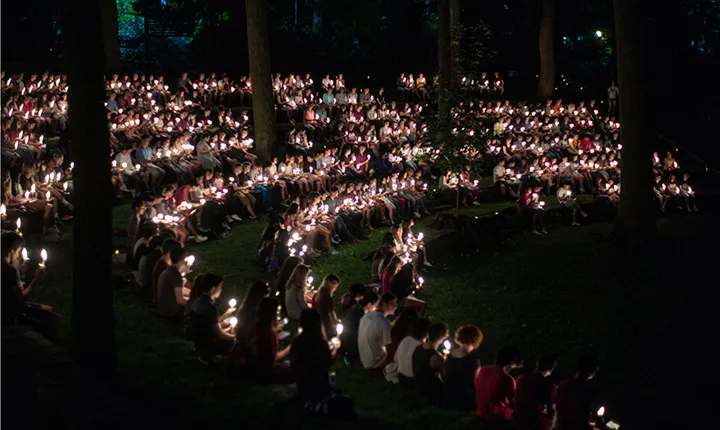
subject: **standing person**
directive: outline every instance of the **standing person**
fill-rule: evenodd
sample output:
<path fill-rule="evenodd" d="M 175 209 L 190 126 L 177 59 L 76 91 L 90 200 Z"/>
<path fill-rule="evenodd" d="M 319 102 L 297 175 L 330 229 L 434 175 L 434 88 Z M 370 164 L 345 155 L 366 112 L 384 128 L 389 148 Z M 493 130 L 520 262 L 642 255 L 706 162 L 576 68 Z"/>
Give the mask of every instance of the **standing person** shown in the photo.
<path fill-rule="evenodd" d="M 339 321 L 335 311 L 334 302 L 332 297 L 339 286 L 340 280 L 335 274 L 327 274 L 323 280 L 318 292 L 314 295 L 312 307 L 317 310 L 320 316 L 325 335 L 329 338 L 337 336 L 336 327 Z"/>
<path fill-rule="evenodd" d="M 182 273 L 187 270 L 187 264 L 185 260 L 187 253 L 186 248 L 180 248 L 170 251 L 170 261 L 171 265 L 163 271 L 158 280 L 158 313 L 162 316 L 168 318 L 181 318 L 184 314 L 186 299 L 183 292 L 184 285 L 184 281 Z"/>
<path fill-rule="evenodd" d="M 433 401 L 439 401 L 443 398 L 444 390 L 444 383 L 441 376 L 444 371 L 444 357 L 438 352 L 438 348 L 442 345 L 443 341 L 447 338 L 449 331 L 447 324 L 443 323 L 435 323 L 428 328 L 428 335 L 425 341 L 414 350 L 412 357 L 412 366 L 416 390 L 423 398 Z"/>
<path fill-rule="evenodd" d="M 349 308 L 343 316 L 343 321 L 344 329 L 341 338 L 345 354 L 352 357 L 357 357 L 359 353 L 358 348 L 358 343 L 360 322 L 364 315 L 369 312 L 374 312 L 377 308 L 380 297 L 373 291 L 367 291 L 359 302 Z"/>
<path fill-rule="evenodd" d="M 611 81 L 611 86 L 607 89 L 608 97 L 608 117 L 615 116 L 617 113 L 617 106 L 619 95 L 619 89 L 616 85 L 615 81 Z"/>
<path fill-rule="evenodd" d="M 558 362 L 556 354 L 544 354 L 538 361 L 534 371 L 520 376 L 517 381 L 513 418 L 518 430 L 551 430 L 554 415 L 553 396 L 555 388 L 549 379 L 556 367 Z"/>
<path fill-rule="evenodd" d="M 522 367 L 521 352 L 516 348 L 508 345 L 498 351 L 495 364 L 481 367 L 475 379 L 476 399 L 476 415 L 489 422 L 506 422 L 512 419 L 514 399 L 516 388 L 516 381 L 508 372 L 512 369 Z"/>
<path fill-rule="evenodd" d="M 593 428 L 589 424 L 598 401 L 599 395 L 595 388 L 591 386 L 589 382 L 596 374 L 598 370 L 598 362 L 596 354 L 588 353 L 580 357 L 578 361 L 576 374 L 574 378 L 565 381 L 560 384 L 556 393 L 557 422 L 556 430 L 583 430 Z"/>
<path fill-rule="evenodd" d="M 479 328 L 473 325 L 467 325 L 459 328 L 455 334 L 455 343 L 459 346 L 451 351 L 445 359 L 445 398 L 448 406 L 457 409 L 471 411 L 476 407 L 474 380 L 477 372 L 480 367 L 480 362 L 473 354 L 483 341 L 483 333 Z"/>
<path fill-rule="evenodd" d="M 397 301 L 395 296 L 390 293 L 384 293 L 381 297 L 378 307 L 376 311 L 366 313 L 360 320 L 358 335 L 358 347 L 360 359 L 365 369 L 379 369 L 385 364 L 387 355 L 386 347 L 391 343 L 391 335 L 390 337 L 391 324 L 387 318 L 395 313 L 397 309 Z"/>

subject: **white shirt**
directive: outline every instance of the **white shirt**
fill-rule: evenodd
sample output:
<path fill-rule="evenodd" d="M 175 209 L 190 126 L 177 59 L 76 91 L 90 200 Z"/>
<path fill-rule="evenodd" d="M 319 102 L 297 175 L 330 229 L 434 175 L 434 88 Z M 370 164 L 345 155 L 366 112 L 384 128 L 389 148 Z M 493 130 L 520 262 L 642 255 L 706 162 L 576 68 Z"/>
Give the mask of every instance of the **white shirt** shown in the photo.
<path fill-rule="evenodd" d="M 493 181 L 496 182 L 502 180 L 504 175 L 505 175 L 506 171 L 505 167 L 497 165 L 493 170 Z"/>
<path fill-rule="evenodd" d="M 415 350 L 421 343 L 421 342 L 411 336 L 406 336 L 400 343 L 396 351 L 394 359 L 398 366 L 398 373 L 411 378 L 413 377 L 412 357 Z"/>
<path fill-rule="evenodd" d="M 557 197 L 559 201 L 562 201 L 566 199 L 564 198 L 571 196 L 572 192 L 571 190 L 567 190 L 563 187 L 562 187 L 557 190 Z"/>
<path fill-rule="evenodd" d="M 387 356 L 386 345 L 391 344 L 390 327 L 390 323 L 381 312 L 373 311 L 365 314 L 360 321 L 358 337 L 358 346 L 360 359 L 366 369 L 380 368 L 384 363 Z"/>

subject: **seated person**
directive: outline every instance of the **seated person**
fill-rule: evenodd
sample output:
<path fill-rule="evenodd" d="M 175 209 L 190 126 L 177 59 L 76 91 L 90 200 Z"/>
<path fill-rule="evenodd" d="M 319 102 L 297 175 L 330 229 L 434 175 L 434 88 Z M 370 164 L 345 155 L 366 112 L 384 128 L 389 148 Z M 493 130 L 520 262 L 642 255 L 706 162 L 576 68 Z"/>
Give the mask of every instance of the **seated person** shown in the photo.
<path fill-rule="evenodd" d="M 437 350 L 448 336 L 448 326 L 444 323 L 435 323 L 429 327 L 427 337 L 423 343 L 414 350 L 412 357 L 412 365 L 415 384 L 415 388 L 420 395 L 426 399 L 435 401 L 442 400 L 444 393 L 444 382 L 441 375 L 443 374 L 445 359 Z"/>
<path fill-rule="evenodd" d="M 474 382 L 475 375 L 480 366 L 480 361 L 472 354 L 483 341 L 483 334 L 477 326 L 467 325 L 459 328 L 455 334 L 455 343 L 459 346 L 449 352 L 445 360 L 445 398 L 448 406 L 457 409 L 470 411 L 474 409 L 476 404 Z"/>
<path fill-rule="evenodd" d="M 375 311 L 377 307 L 380 297 L 373 291 L 366 291 L 360 301 L 349 308 L 343 315 L 343 323 L 344 329 L 341 338 L 344 353 L 349 356 L 353 357 L 357 357 L 359 353 L 358 348 L 358 340 L 360 321 L 366 313 Z"/>
<path fill-rule="evenodd" d="M 534 371 L 523 375 L 518 378 L 515 396 L 513 419 L 519 430 L 551 430 L 554 414 L 553 398 L 555 387 L 549 379 L 557 365 L 557 356 L 553 354 L 544 354 L 538 361 Z"/>
<path fill-rule="evenodd" d="M 572 226 L 579 226 L 582 224 L 578 223 L 577 215 L 580 214 L 584 217 L 588 215 L 583 211 L 581 210 L 579 205 L 573 196 L 571 189 L 571 182 L 565 182 L 557 191 L 557 198 L 560 204 L 564 207 L 570 210 L 572 214 Z"/>
<path fill-rule="evenodd" d="M 588 430 L 592 428 L 589 422 L 593 417 L 598 418 L 593 412 L 597 410 L 599 395 L 595 388 L 591 386 L 589 382 L 596 374 L 598 370 L 598 364 L 597 357 L 593 354 L 589 353 L 581 356 L 578 362 L 576 374 L 574 378 L 562 382 L 558 387 L 556 394 L 557 419 L 556 430 Z"/>
<path fill-rule="evenodd" d="M 423 344 L 426 340 L 428 335 L 428 330 L 430 326 L 430 320 L 426 318 L 422 318 L 414 321 L 411 326 L 409 335 L 402 339 L 395 353 L 395 362 L 398 366 L 398 375 L 399 383 L 404 387 L 410 389 L 414 389 L 415 384 L 414 380 L 413 365 L 412 358 L 416 348 Z"/>
<path fill-rule="evenodd" d="M 251 326 L 241 337 L 236 345 L 239 364 L 243 365 L 247 374 L 260 383 L 285 383 L 291 380 L 291 369 L 283 360 L 287 357 L 290 351 L 290 346 L 279 351 L 279 342 L 278 333 L 283 327 L 278 317 L 280 310 L 280 303 L 275 298 L 265 298 L 260 301 L 255 319 Z"/>
<path fill-rule="evenodd" d="M 390 330 L 391 326 L 388 317 L 394 314 L 397 309 L 397 304 L 396 297 L 390 293 L 384 293 L 381 297 L 376 311 L 372 311 L 365 314 L 360 321 L 358 335 L 358 347 L 360 359 L 363 365 L 367 369 L 379 369 L 386 363 L 387 353 L 386 348 L 391 342 Z"/>
<path fill-rule="evenodd" d="M 477 374 L 475 379 L 476 399 L 476 415 L 490 422 L 506 422 L 512 419 L 514 399 L 516 388 L 516 381 L 508 372 L 512 369 L 522 367 L 522 362 L 520 352 L 516 347 L 507 346 L 498 351 L 494 365 L 482 366 Z"/>
<path fill-rule="evenodd" d="M 57 333 L 60 323 L 59 317 L 53 313 L 51 307 L 40 304 L 28 302 L 27 297 L 32 291 L 38 287 L 44 275 L 44 268 L 40 265 L 32 280 L 27 286 L 22 283 L 18 269 L 26 263 L 23 257 L 24 239 L 18 233 L 10 232 L 2 235 L 1 243 L 2 247 L 2 326 L 19 325 L 29 325 L 35 330 L 49 340 L 53 340 Z"/>
<path fill-rule="evenodd" d="M 185 281 L 182 274 L 188 271 L 186 262 L 187 252 L 186 248 L 175 248 L 170 253 L 170 261 L 171 265 L 163 271 L 158 280 L 158 313 L 162 316 L 168 318 L 181 318 L 184 314 L 186 301 L 185 288 Z"/>
<path fill-rule="evenodd" d="M 233 344 L 234 338 L 233 327 L 221 321 L 228 315 L 221 315 L 216 300 L 222 295 L 223 278 L 214 274 L 204 274 L 197 277 L 190 292 L 189 307 L 186 318 L 186 331 L 200 353 L 199 361 L 207 365 L 214 362 L 216 355 L 225 355 L 230 349 Z"/>

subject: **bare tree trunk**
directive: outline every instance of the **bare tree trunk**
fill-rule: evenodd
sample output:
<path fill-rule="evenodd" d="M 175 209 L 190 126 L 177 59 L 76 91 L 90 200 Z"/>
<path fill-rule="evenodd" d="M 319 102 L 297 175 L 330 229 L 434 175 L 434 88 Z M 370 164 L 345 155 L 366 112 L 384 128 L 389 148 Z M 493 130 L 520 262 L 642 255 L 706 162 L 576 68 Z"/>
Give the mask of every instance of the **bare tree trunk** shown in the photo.
<path fill-rule="evenodd" d="M 652 189 L 653 184 L 650 139 L 649 94 L 647 90 L 647 76 L 645 62 L 646 43 L 643 23 L 647 23 L 640 0 L 614 0 L 615 31 L 617 43 L 618 81 L 621 92 L 620 101 L 620 139 L 623 145 L 623 151 L 621 163 L 621 186 L 622 196 L 616 221 L 616 231 L 622 237 L 629 239 L 632 244 L 652 236 L 656 231 L 656 223 L 653 206 Z"/>
<path fill-rule="evenodd" d="M 100 7 L 97 0 L 65 0 L 61 8 L 65 57 L 67 62 L 70 137 L 72 145 L 74 197 L 73 260 L 73 304 L 72 321 L 73 357 L 79 364 L 92 370 L 100 376 L 112 376 L 116 366 L 114 335 L 113 289 L 112 280 L 112 240 L 111 179 L 108 159 L 110 152 L 106 113 L 103 72 L 105 68 L 103 35 L 101 26 Z"/>
<path fill-rule="evenodd" d="M 322 0 L 314 0 L 313 5 L 313 24 L 312 26 L 313 30 L 313 34 L 318 35 L 322 35 L 323 22 Z"/>
<path fill-rule="evenodd" d="M 548 100 L 553 98 L 556 68 L 553 32 L 554 30 L 556 10 L 556 0 L 544 0 L 542 12 L 539 36 L 540 72 L 537 94 L 537 98 L 541 100 Z"/>
<path fill-rule="evenodd" d="M 451 63 L 450 80 L 453 86 L 458 82 L 460 74 L 460 43 L 461 39 L 460 26 L 460 0 L 449 0 L 450 25 L 451 37 Z"/>
<path fill-rule="evenodd" d="M 268 6 L 266 0 L 246 0 L 246 8 L 249 58 L 252 89 L 252 98 L 255 138 L 258 154 L 263 160 L 271 160 L 276 151 L 276 114 L 274 110 L 273 96 L 271 80 L 271 69 L 268 22 Z"/>
<path fill-rule="evenodd" d="M 450 99 L 452 66 L 451 45 L 451 30 L 450 7 L 450 0 L 437 0 L 438 16 L 438 46 L 439 80 L 438 103 L 438 113 L 440 120 L 443 125 L 449 125 L 451 105 L 450 107 Z"/>
<path fill-rule="evenodd" d="M 121 68 L 120 47 L 119 48 L 118 27 L 117 6 L 115 0 L 98 0 L 101 18 L 105 57 L 106 72 L 111 73 L 119 73 Z"/>

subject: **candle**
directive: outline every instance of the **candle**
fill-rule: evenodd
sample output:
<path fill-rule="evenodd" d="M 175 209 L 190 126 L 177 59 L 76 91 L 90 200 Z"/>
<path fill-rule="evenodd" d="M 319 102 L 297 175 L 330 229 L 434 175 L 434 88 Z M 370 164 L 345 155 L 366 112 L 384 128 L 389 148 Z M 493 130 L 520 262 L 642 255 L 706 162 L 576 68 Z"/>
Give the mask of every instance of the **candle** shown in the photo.
<path fill-rule="evenodd" d="M 605 412 L 605 408 L 606 407 L 602 406 L 597 410 L 597 413 L 598 417 L 603 417 Z"/>
<path fill-rule="evenodd" d="M 193 265 L 195 261 L 195 257 L 194 255 L 190 255 L 185 258 L 185 261 L 188 266 L 189 267 Z"/>
<path fill-rule="evenodd" d="M 337 336 L 339 336 L 343 333 L 344 329 L 344 328 L 342 323 L 338 323 L 336 326 L 336 330 Z"/>
<path fill-rule="evenodd" d="M 237 323 L 238 323 L 238 319 L 236 317 L 232 317 L 230 320 L 230 325 L 232 328 L 236 327 Z"/>
<path fill-rule="evenodd" d="M 46 249 L 43 248 L 41 251 L 40 256 L 41 254 L 41 261 L 38 266 L 44 268 L 48 258 L 48 254 L 46 250 Z"/>
<path fill-rule="evenodd" d="M 231 298 L 228 303 L 230 308 L 233 309 L 235 309 L 237 304 L 237 300 L 235 298 Z"/>
<path fill-rule="evenodd" d="M 19 232 L 21 231 L 22 226 L 22 222 L 20 218 L 19 217 L 16 221 L 16 231 Z"/>
<path fill-rule="evenodd" d="M 22 257 L 24 261 L 28 261 L 29 260 L 28 256 L 28 252 L 26 248 L 23 248 L 22 251 Z"/>

